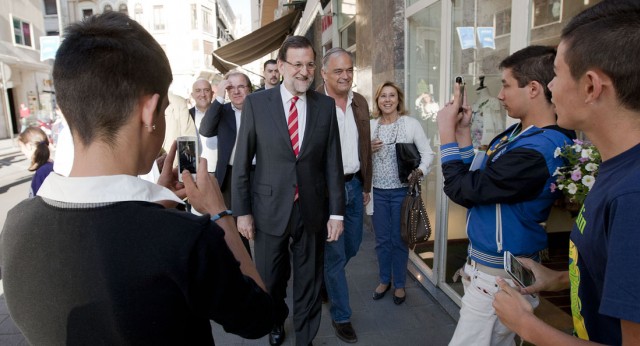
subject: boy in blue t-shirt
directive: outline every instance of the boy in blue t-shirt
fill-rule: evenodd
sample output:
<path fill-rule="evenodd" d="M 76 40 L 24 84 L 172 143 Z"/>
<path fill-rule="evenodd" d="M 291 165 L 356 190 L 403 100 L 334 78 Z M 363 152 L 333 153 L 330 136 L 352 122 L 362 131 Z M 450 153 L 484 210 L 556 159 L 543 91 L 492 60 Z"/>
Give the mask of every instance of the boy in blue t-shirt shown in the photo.
<path fill-rule="evenodd" d="M 495 295 L 494 307 L 500 320 L 524 339 L 537 345 L 561 345 L 584 344 L 581 339 L 608 345 L 640 345 L 640 277 L 637 265 L 640 264 L 640 233 L 637 229 L 640 219 L 637 209 L 640 202 L 640 65 L 633 63 L 640 54 L 640 2 L 628 0 L 612 0 L 599 3 L 573 18 L 563 31 L 554 67 L 556 76 L 549 85 L 558 114 L 558 125 L 583 131 L 599 150 L 603 160 L 595 184 L 586 199 L 571 233 L 569 270 L 564 272 L 553 271 L 531 260 L 523 259 L 523 264 L 532 269 L 536 277 L 536 283 L 520 291 L 525 294 L 571 288 L 571 299 L 575 338 L 551 327 L 533 315 L 532 309 L 523 296 L 500 279 L 496 280 L 502 291 Z"/>

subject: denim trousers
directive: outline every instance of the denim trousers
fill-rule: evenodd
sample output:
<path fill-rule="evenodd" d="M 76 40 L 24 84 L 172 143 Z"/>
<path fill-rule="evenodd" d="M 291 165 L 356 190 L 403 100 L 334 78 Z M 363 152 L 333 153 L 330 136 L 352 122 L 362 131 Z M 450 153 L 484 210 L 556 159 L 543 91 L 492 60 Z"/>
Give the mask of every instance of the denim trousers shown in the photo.
<path fill-rule="evenodd" d="M 377 255 L 379 267 L 379 283 L 384 284 L 393 283 L 394 289 L 405 288 L 409 252 L 408 247 L 403 241 L 400 234 L 401 220 L 400 221 L 402 203 L 407 193 L 407 188 L 403 188 L 393 189 L 383 189 L 373 188 L 374 211 L 372 219 L 375 235 L 376 244 L 375 248 Z"/>
<path fill-rule="evenodd" d="M 324 267 L 325 284 L 330 301 L 330 312 L 333 320 L 337 323 L 349 322 L 352 312 L 349 302 L 349 291 L 345 271 L 345 267 L 351 258 L 356 255 L 362 242 L 363 230 L 363 214 L 364 210 L 363 201 L 363 189 L 362 182 L 357 175 L 350 181 L 345 183 L 345 203 L 344 228 L 343 233 L 337 241 L 331 242 L 326 242 L 325 246 Z"/>

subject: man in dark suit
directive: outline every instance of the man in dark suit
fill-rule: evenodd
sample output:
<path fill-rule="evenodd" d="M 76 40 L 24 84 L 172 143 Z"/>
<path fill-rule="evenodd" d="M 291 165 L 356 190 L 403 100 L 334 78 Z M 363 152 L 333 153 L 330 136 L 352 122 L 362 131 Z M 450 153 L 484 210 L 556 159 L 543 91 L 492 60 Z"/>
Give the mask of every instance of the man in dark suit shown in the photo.
<path fill-rule="evenodd" d="M 344 234 L 338 241 L 325 243 L 325 284 L 331 303 L 330 311 L 336 335 L 342 340 L 349 343 L 357 343 L 357 337 L 350 320 L 351 312 L 345 268 L 350 259 L 356 255 L 362 241 L 364 206 L 369 203 L 372 184 L 372 164 L 370 130 L 370 115 L 367 101 L 363 96 L 351 90 L 353 78 L 353 55 L 339 46 L 328 50 L 322 60 L 322 75 L 324 83 L 315 90 L 333 98 L 336 103 L 336 111 L 339 127 L 345 183 L 346 211 L 344 218 Z"/>
<path fill-rule="evenodd" d="M 230 71 L 218 85 L 215 100 L 207 110 L 205 115 L 200 124 L 199 129 L 200 135 L 207 137 L 217 136 L 217 163 L 215 169 L 215 175 L 217 179 L 226 205 L 232 206 L 231 185 L 232 178 L 231 174 L 234 161 L 235 146 L 237 134 L 237 131 L 240 127 L 241 113 L 245 99 L 251 89 L 251 83 L 248 77 L 243 73 L 236 71 Z M 249 253 L 251 253 L 249 241 L 247 237 L 242 237 L 243 242 Z M 228 93 L 230 102 L 225 104 L 225 98 Z"/>
<path fill-rule="evenodd" d="M 214 101 L 208 109 L 199 127 L 199 133 L 203 136 L 209 137 L 217 136 L 218 140 L 218 154 L 216 168 L 216 177 L 221 188 L 225 202 L 229 206 L 231 206 L 231 172 L 234 161 L 234 154 L 237 132 L 240 126 L 241 113 L 246 96 L 250 93 L 252 86 L 248 77 L 243 73 L 236 71 L 230 71 L 217 86 L 217 93 Z M 225 104 L 225 98 L 228 93 L 230 102 Z"/>
<path fill-rule="evenodd" d="M 289 310 L 285 302 L 287 283 L 291 275 L 290 256 L 293 264 L 293 319 L 296 336 L 296 345 L 309 345 L 319 329 L 321 313 L 320 289 L 323 275 L 323 258 L 325 242 L 336 241 L 343 232 L 344 198 L 344 178 L 335 103 L 330 97 L 308 90 L 313 80 L 315 53 L 309 40 L 300 36 L 291 36 L 285 40 L 278 54 L 278 68 L 284 77 L 283 83 L 278 87 L 249 95 L 244 102 L 241 125 L 237 143 L 233 175 L 233 209 L 238 218 L 238 228 L 242 235 L 254 241 L 255 262 L 276 305 L 276 324 L 270 335 L 270 344 L 279 345 L 285 340 L 283 325 Z M 250 182 L 251 161 L 255 154 L 257 160 L 254 177 Z"/>
<path fill-rule="evenodd" d="M 263 72 L 264 86 L 261 87 L 257 89 L 256 88 L 256 92 L 270 89 L 279 85 L 280 83 L 280 74 L 277 65 L 277 61 L 273 59 L 268 59 L 263 65 Z"/>

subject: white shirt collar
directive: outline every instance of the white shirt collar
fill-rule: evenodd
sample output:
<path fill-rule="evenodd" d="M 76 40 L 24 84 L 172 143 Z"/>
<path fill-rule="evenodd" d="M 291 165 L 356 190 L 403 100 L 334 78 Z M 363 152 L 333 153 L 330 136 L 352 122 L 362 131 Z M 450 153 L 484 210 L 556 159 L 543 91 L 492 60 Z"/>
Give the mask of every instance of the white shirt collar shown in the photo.
<path fill-rule="evenodd" d="M 91 177 L 65 177 L 52 172 L 43 183 L 36 195 L 57 201 L 71 203 L 110 203 L 128 201 L 137 201 L 156 202 L 166 200 L 182 203 L 184 202 L 168 189 L 159 185 L 146 181 L 134 176 L 124 175 L 101 176 Z"/>
<path fill-rule="evenodd" d="M 280 86 L 281 95 L 283 104 L 285 105 L 289 102 L 290 102 L 294 95 L 287 90 L 283 83 Z M 306 92 L 302 95 L 298 96 L 300 101 L 301 100 L 306 103 Z M 285 112 L 289 110 L 285 109 Z"/>

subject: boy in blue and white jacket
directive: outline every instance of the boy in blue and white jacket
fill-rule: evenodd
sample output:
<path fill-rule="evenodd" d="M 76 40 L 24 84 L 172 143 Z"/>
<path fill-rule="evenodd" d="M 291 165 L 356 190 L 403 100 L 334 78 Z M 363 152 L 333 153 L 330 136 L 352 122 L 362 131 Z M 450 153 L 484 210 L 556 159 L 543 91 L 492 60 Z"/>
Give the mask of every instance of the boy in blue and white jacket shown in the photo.
<path fill-rule="evenodd" d="M 495 345 L 512 345 L 515 334 L 506 328 L 496 317 L 492 306 L 493 296 L 498 290 L 495 280 L 496 276 L 510 278 L 503 268 L 503 254 L 506 249 L 516 255 L 539 260 L 538 252 L 547 247 L 547 234 L 540 224 L 547 220 L 553 203 L 560 195 L 550 191 L 549 185 L 556 180 L 552 173 L 564 164 L 562 158 L 553 156 L 555 149 L 571 142 L 575 133 L 557 127 L 555 111 L 547 85 L 553 77 L 554 47 L 530 46 L 515 53 L 501 62 L 502 88 L 498 97 L 511 117 L 520 121 L 492 140 L 484 157 L 477 157 L 481 161 L 477 169 L 469 170 L 474 156 L 469 128 L 471 113 L 469 107 L 463 104 L 463 112 L 459 112 L 459 101 L 450 103 L 438 113 L 438 122 L 441 139 L 442 167 L 445 180 L 444 191 L 453 201 L 468 208 L 466 231 L 470 241 L 468 259 L 462 274 L 465 291 L 457 327 L 450 345 L 488 344 Z M 534 307 L 538 304 L 537 298 L 527 296 Z"/>

